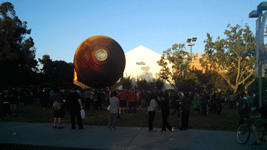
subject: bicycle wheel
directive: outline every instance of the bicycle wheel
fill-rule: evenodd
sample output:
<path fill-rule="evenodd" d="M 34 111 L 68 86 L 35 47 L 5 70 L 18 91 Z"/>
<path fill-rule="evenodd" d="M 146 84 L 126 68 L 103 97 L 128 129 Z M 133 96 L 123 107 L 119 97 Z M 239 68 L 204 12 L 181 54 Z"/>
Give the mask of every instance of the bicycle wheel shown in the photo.
<path fill-rule="evenodd" d="M 243 124 L 241 125 L 240 125 L 237 131 L 237 139 L 240 144 L 244 144 L 249 140 L 250 136 L 250 129 L 248 125 L 247 124 Z"/>
<path fill-rule="evenodd" d="M 261 130 L 258 130 L 258 135 L 261 141 L 266 141 L 266 133 L 265 129 Z"/>

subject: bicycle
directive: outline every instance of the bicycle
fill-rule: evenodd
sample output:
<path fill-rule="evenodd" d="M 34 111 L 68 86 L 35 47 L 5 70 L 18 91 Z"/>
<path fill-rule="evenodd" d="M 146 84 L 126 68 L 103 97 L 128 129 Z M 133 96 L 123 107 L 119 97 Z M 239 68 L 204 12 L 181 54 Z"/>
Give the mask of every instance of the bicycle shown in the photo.
<path fill-rule="evenodd" d="M 249 118 L 245 118 L 245 123 L 239 126 L 239 128 L 237 130 L 237 139 L 240 144 L 244 144 L 248 141 L 250 137 L 250 133 L 252 129 L 251 128 L 252 118 L 261 117 L 259 116 L 250 116 Z M 266 137 L 267 133 L 266 128 L 267 130 L 267 124 L 264 124 L 266 125 L 262 125 L 264 126 L 262 127 L 258 129 L 257 128 L 258 134 L 260 141 L 266 141 Z M 261 129 L 264 128 L 263 130 Z"/>

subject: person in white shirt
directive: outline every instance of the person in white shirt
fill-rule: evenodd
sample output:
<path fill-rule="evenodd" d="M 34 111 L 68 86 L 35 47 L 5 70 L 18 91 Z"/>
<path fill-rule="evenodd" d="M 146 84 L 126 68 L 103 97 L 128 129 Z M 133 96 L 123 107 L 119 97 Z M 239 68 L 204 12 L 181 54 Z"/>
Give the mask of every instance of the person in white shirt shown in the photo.
<path fill-rule="evenodd" d="M 184 96 L 184 93 L 182 92 L 180 92 L 180 100 L 181 102 Z"/>
<path fill-rule="evenodd" d="M 110 128 L 111 124 L 113 125 L 113 129 L 111 130 L 115 130 L 115 125 L 118 117 L 119 107 L 120 100 L 115 96 L 117 96 L 117 92 L 115 91 L 113 91 L 111 95 L 110 102 L 110 116 L 108 124 L 108 130 L 112 129 Z"/>
<path fill-rule="evenodd" d="M 90 90 L 90 97 L 89 95 L 90 101 L 89 99 L 90 103 L 89 106 L 90 104 L 93 108 L 94 104 L 94 99 L 95 95 L 93 94 L 95 94 L 93 90 Z"/>
<path fill-rule="evenodd" d="M 149 122 L 148 120 L 149 124 L 149 131 L 153 132 L 157 132 L 154 130 L 153 129 L 153 121 L 155 116 L 155 112 L 157 105 L 157 103 L 155 99 L 154 93 L 151 93 L 150 96 L 150 106 L 149 104 L 148 108 Z"/>
<path fill-rule="evenodd" d="M 88 89 L 86 89 L 84 93 L 84 97 L 85 109 L 84 107 L 85 110 L 90 109 L 90 106 L 91 102 L 90 97 L 91 91 Z"/>

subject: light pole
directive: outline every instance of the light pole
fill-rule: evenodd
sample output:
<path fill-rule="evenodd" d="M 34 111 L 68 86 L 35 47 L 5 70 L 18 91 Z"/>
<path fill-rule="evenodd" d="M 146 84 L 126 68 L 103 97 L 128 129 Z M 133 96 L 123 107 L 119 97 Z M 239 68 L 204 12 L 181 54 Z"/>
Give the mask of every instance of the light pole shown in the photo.
<path fill-rule="evenodd" d="M 264 62 L 266 62 L 266 51 L 264 45 L 264 30 L 267 16 L 267 12 L 266 11 L 263 15 L 262 12 L 263 10 L 267 10 L 267 2 L 262 2 L 257 6 L 257 10 L 254 10 L 249 13 L 249 18 L 258 18 L 256 21 L 256 61 L 255 76 L 258 77 L 259 77 L 259 107 L 261 106 L 262 96 L 262 67 Z"/>
<path fill-rule="evenodd" d="M 191 38 L 187 38 L 188 47 L 189 45 L 190 47 L 190 56 L 191 58 L 193 54 L 192 53 L 192 46 L 194 46 L 197 40 L 197 37 L 193 37 L 191 40 Z"/>

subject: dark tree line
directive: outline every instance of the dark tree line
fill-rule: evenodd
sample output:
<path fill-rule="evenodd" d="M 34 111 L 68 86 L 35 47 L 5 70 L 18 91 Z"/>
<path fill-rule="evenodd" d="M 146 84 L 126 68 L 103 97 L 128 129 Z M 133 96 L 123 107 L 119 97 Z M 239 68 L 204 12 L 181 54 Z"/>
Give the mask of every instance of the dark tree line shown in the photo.
<path fill-rule="evenodd" d="M 122 85 L 123 89 L 129 89 L 140 90 L 144 90 L 149 91 L 147 90 L 153 91 L 155 90 L 160 91 L 162 90 L 164 85 L 164 81 L 163 80 L 158 78 L 159 79 L 147 80 L 143 78 L 138 78 L 134 81 L 134 79 L 130 76 L 126 76 L 121 78 L 122 82 Z M 133 81 L 136 85 L 134 87 Z"/>
<path fill-rule="evenodd" d="M 31 29 L 27 29 L 27 21 L 22 22 L 18 17 L 15 12 L 14 7 L 11 3 L 7 2 L 0 5 L 0 57 L 1 79 L 1 85 L 9 85 L 24 84 L 31 79 L 34 81 L 37 69 L 37 62 L 35 59 L 35 49 L 32 37 L 24 38 L 31 33 Z"/>
<path fill-rule="evenodd" d="M 69 64 L 64 61 L 52 61 L 48 55 L 44 55 L 42 59 L 39 59 L 40 63 L 44 65 L 40 72 L 37 66 L 38 66 L 38 62 L 35 58 L 36 49 L 34 45 L 33 39 L 29 36 L 31 32 L 31 29 L 27 29 L 27 21 L 21 21 L 14 10 L 14 5 L 9 2 L 5 2 L 0 5 L 0 61 L 1 75 L 0 77 L 1 87 L 5 87 L 27 85 L 36 85 L 53 86 L 57 86 L 72 85 L 73 75 L 73 64 Z"/>
<path fill-rule="evenodd" d="M 163 88 L 164 84 L 163 80 L 159 79 L 153 79 L 152 81 L 148 81 L 145 79 L 137 79 L 136 86 L 137 84 L 136 89 L 140 90 L 144 90 L 149 91 L 147 90 L 154 91 L 154 90 L 161 91 Z"/>
<path fill-rule="evenodd" d="M 39 59 L 39 61 L 43 66 L 42 70 L 41 68 L 42 74 L 42 84 L 51 86 L 56 87 L 62 86 L 67 87 L 72 86 L 73 84 L 74 66 L 72 63 L 67 63 L 64 61 L 57 61 L 59 60 L 53 61 L 51 60 L 49 55 L 43 55 L 43 59 Z"/>

